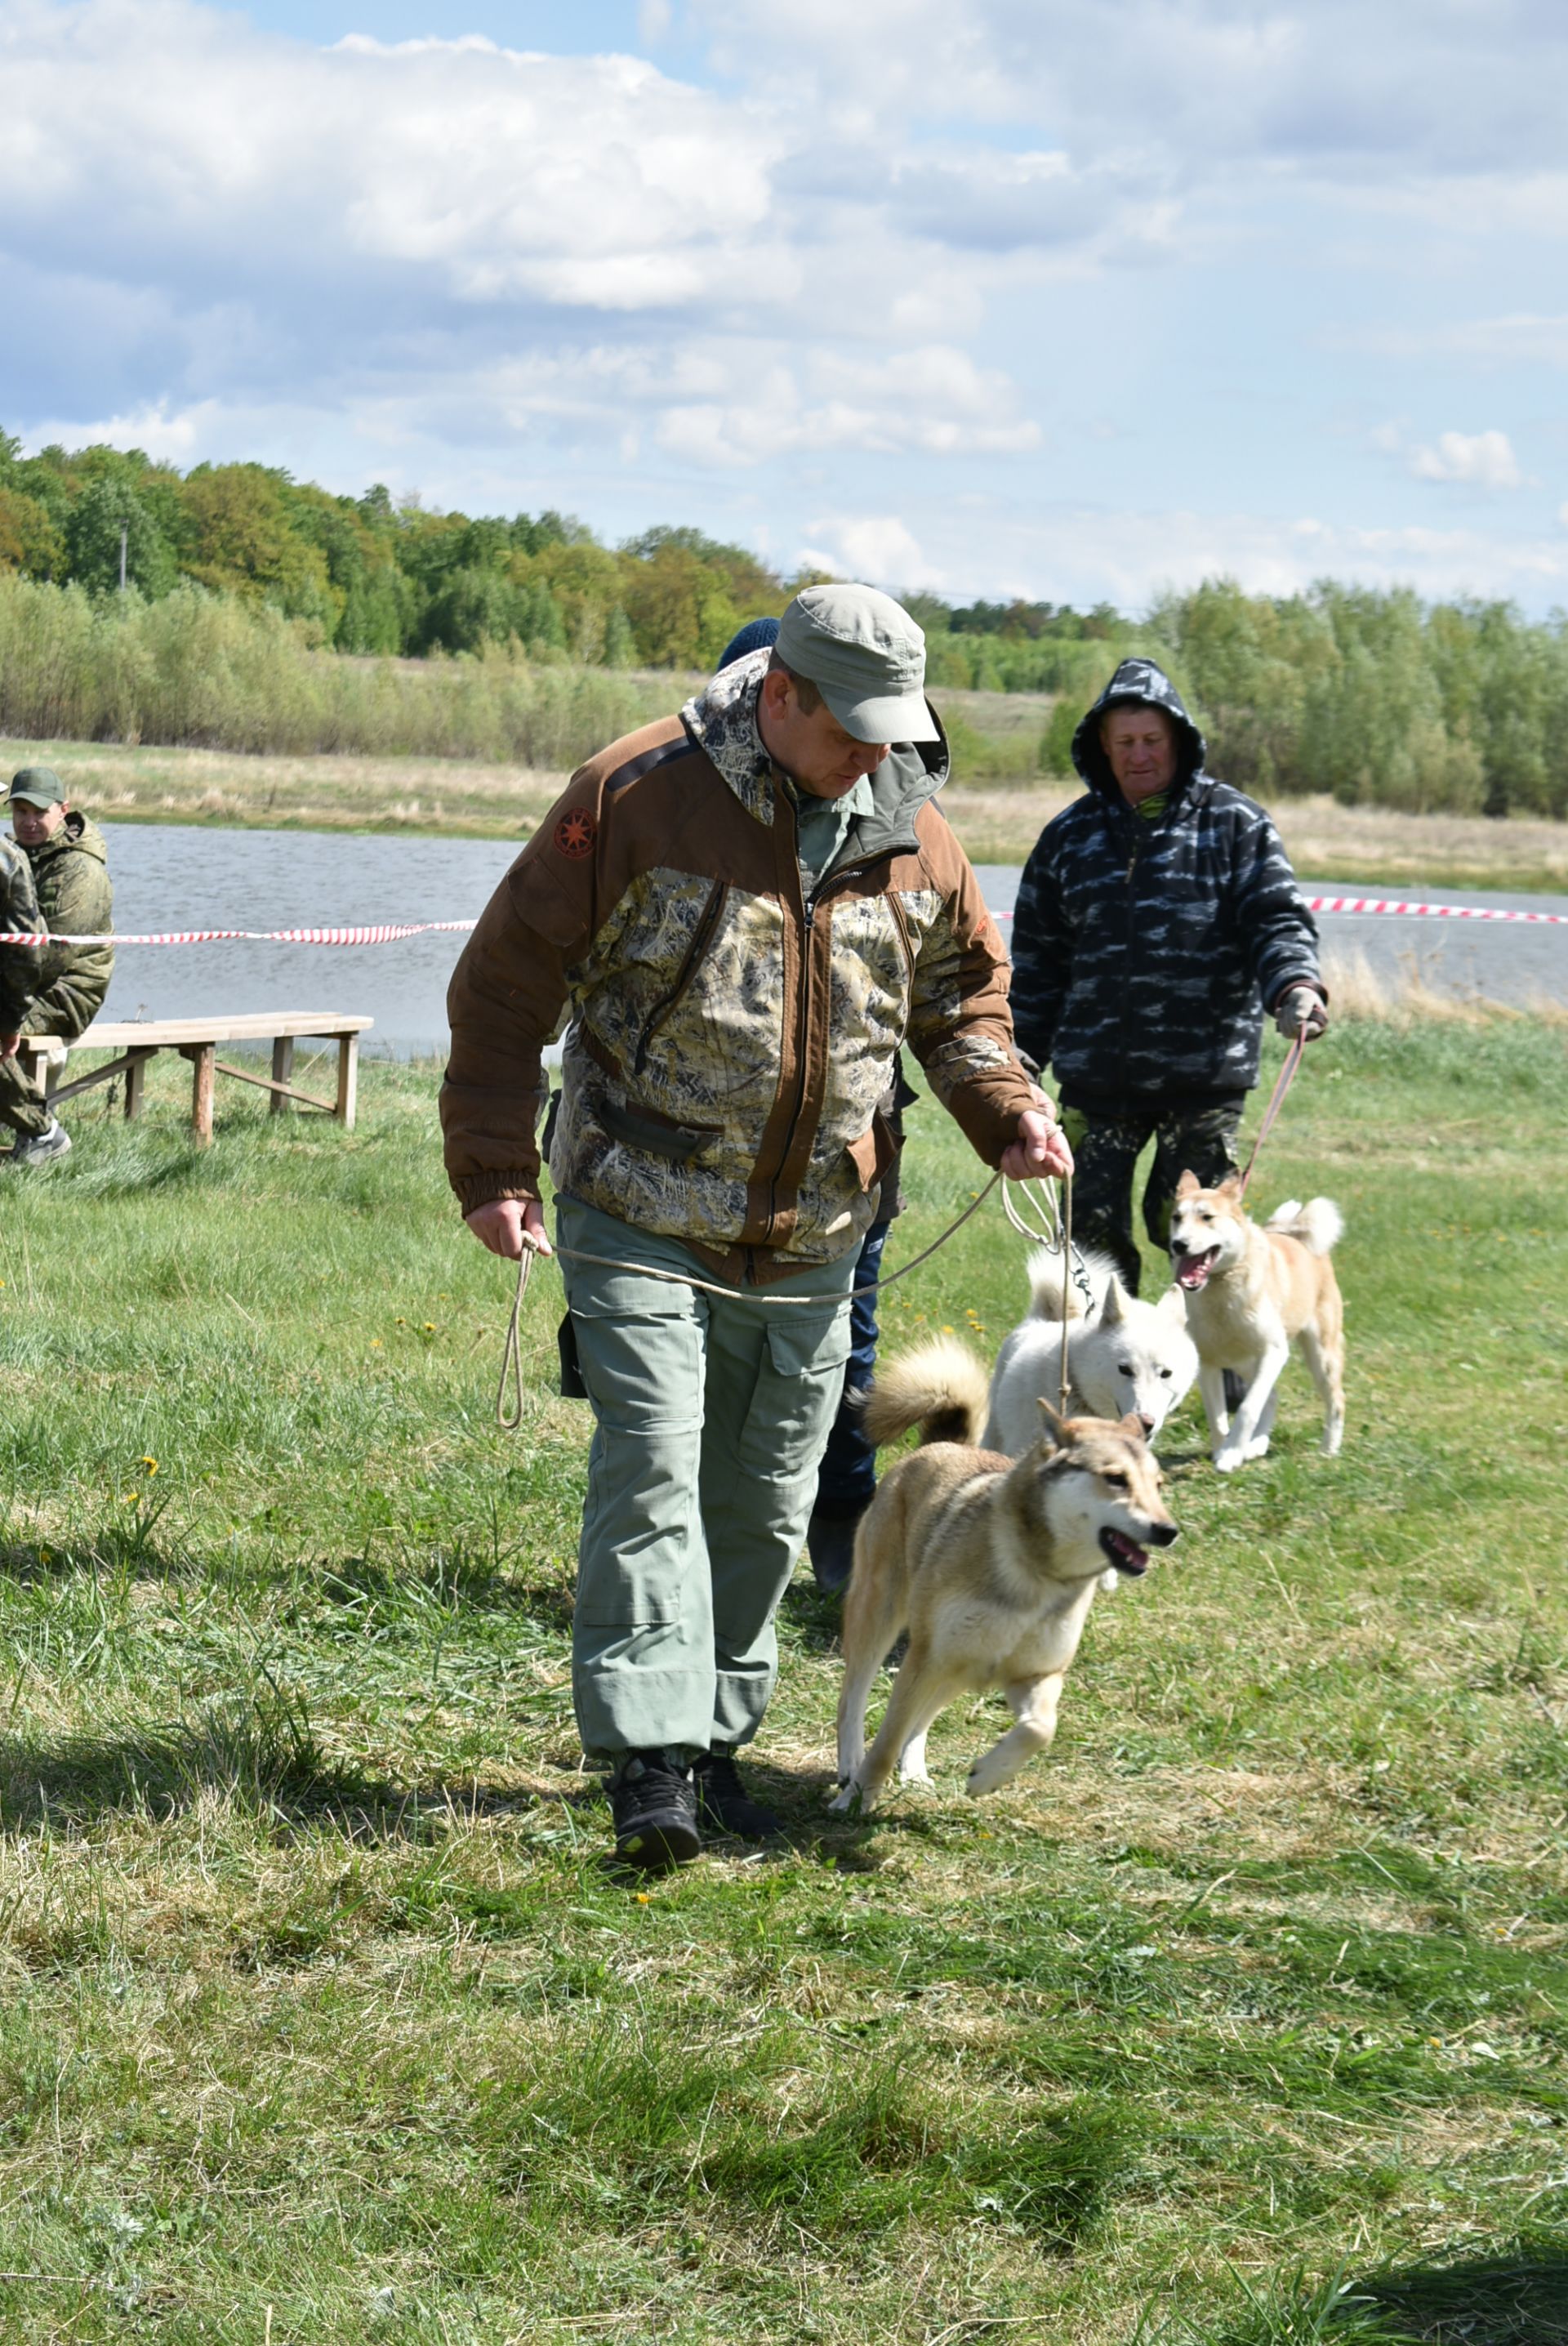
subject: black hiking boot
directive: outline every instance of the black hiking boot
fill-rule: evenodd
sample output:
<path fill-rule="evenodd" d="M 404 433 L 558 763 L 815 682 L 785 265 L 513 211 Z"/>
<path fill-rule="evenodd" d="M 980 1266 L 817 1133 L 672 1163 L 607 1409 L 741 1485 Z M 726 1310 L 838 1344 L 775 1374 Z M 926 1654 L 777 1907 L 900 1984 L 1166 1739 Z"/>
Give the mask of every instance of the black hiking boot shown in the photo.
<path fill-rule="evenodd" d="M 1225 1409 L 1232 1419 L 1239 1409 L 1247 1389 L 1247 1382 L 1238 1372 L 1227 1369 L 1222 1372 Z"/>
<path fill-rule="evenodd" d="M 707 1755 L 699 1756 L 693 1764 L 697 1813 L 704 1829 L 753 1841 L 782 1837 L 785 1828 L 777 1814 L 750 1797 L 743 1787 L 730 1746 L 714 1745 Z"/>
<path fill-rule="evenodd" d="M 691 1768 L 664 1749 L 627 1752 L 618 1760 L 608 1789 L 616 1832 L 616 1856 L 622 1863 L 650 1872 L 661 1872 L 697 1858 L 701 1847 Z"/>

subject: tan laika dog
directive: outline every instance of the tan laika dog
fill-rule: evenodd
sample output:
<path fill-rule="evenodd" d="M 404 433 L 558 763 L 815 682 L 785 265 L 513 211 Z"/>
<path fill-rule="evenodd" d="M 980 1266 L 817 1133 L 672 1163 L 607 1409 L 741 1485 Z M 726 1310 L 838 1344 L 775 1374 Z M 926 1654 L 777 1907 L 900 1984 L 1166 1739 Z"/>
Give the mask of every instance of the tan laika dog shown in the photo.
<path fill-rule="evenodd" d="M 1235 1175 L 1208 1190 L 1187 1170 L 1177 1184 L 1169 1239 L 1174 1273 L 1186 1299 L 1188 1330 L 1199 1352 L 1199 1386 L 1209 1426 L 1213 1463 L 1224 1474 L 1268 1453 L 1279 1379 L 1295 1341 L 1326 1408 L 1321 1449 L 1337 1455 L 1343 1434 L 1343 1306 L 1329 1254 L 1344 1229 L 1339 1210 L 1324 1197 L 1281 1206 L 1264 1226 L 1245 1213 L 1240 1178 Z M 1232 1422 L 1225 1403 L 1224 1371 L 1242 1376 L 1247 1388 Z"/>
<path fill-rule="evenodd" d="M 841 1632 L 846 1673 L 838 1713 L 839 1811 L 874 1806 L 896 1765 L 904 1780 L 927 1783 L 925 1737 L 937 1714 L 958 1695 L 1000 1685 L 1017 1723 L 969 1768 L 965 1790 L 973 1797 L 997 1789 L 1053 1741 L 1060 1695 L 1100 1578 L 1109 1564 L 1132 1577 L 1147 1571 L 1149 1545 L 1168 1546 L 1177 1536 L 1139 1420 L 1062 1419 L 1042 1400 L 1042 1435 L 1017 1461 L 973 1446 L 987 1413 L 988 1380 L 982 1363 L 960 1342 L 938 1339 L 886 1365 L 866 1397 L 862 1423 L 877 1447 L 919 1424 L 923 1446 L 888 1470 L 859 1529 Z M 863 1724 L 871 1688 L 889 1649 L 906 1629 L 910 1640 L 874 1743 L 866 1750 Z"/>

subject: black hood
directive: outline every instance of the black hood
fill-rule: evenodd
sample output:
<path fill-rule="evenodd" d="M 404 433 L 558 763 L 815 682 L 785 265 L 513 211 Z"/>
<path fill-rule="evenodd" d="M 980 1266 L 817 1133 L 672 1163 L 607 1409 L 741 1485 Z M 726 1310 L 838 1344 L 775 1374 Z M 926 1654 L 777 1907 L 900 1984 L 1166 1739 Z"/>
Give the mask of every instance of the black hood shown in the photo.
<path fill-rule="evenodd" d="M 1156 664 L 1145 658 L 1124 659 L 1101 694 L 1076 728 L 1072 743 L 1073 764 L 1092 790 L 1118 805 L 1124 804 L 1100 740 L 1100 719 L 1110 708 L 1130 704 L 1162 708 L 1173 722 L 1177 740 L 1177 790 L 1182 790 L 1203 768 L 1207 750 L 1203 736 L 1189 716 L 1169 678 Z"/>

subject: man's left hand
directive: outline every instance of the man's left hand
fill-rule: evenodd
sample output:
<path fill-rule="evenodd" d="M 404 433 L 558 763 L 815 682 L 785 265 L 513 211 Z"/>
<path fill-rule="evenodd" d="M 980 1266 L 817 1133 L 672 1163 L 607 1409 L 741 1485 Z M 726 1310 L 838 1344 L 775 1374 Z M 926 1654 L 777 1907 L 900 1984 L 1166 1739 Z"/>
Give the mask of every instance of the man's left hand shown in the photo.
<path fill-rule="evenodd" d="M 1020 1115 L 1017 1139 L 1010 1145 L 1002 1158 L 1000 1169 L 1008 1178 L 1021 1181 L 1048 1176 L 1064 1178 L 1074 1171 L 1072 1151 L 1063 1133 L 1053 1118 L 1041 1110 L 1029 1109 Z"/>

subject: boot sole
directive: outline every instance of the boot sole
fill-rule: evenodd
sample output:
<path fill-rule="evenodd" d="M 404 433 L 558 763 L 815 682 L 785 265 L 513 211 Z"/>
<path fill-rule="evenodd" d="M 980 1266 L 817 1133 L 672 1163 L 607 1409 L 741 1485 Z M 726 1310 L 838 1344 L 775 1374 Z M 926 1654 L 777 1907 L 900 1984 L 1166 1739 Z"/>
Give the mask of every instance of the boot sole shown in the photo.
<path fill-rule="evenodd" d="M 653 1821 L 637 1826 L 631 1833 L 616 1841 L 616 1857 L 620 1862 L 649 1873 L 665 1872 L 696 1859 L 701 1852 L 701 1840 L 695 1825 L 687 1820 L 672 1818 L 663 1821 Z"/>

